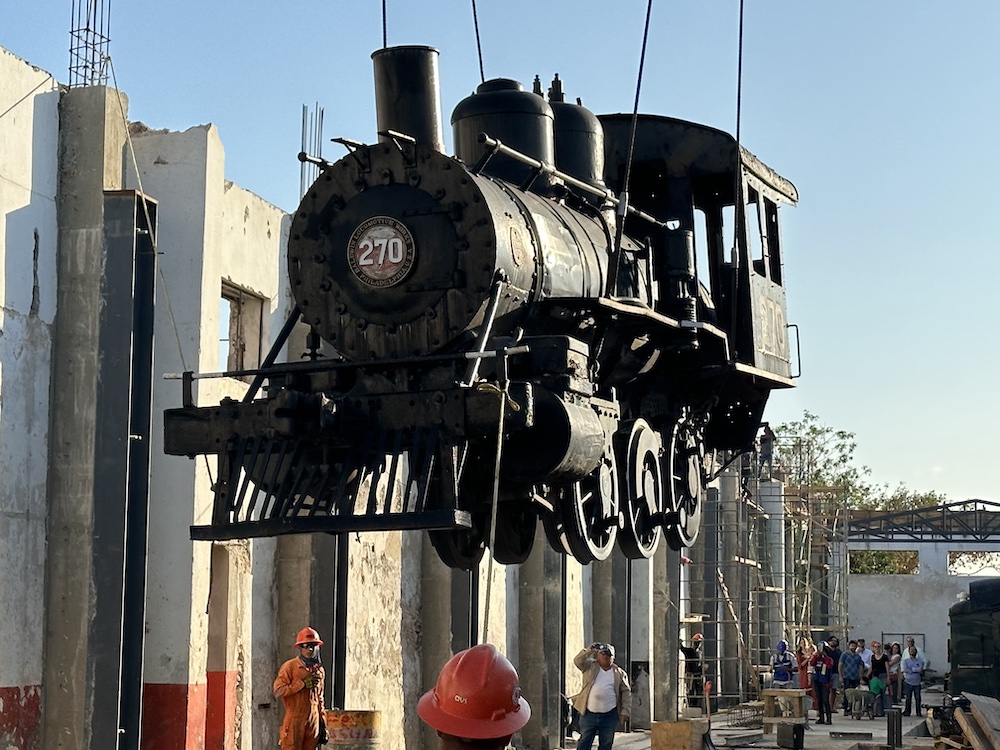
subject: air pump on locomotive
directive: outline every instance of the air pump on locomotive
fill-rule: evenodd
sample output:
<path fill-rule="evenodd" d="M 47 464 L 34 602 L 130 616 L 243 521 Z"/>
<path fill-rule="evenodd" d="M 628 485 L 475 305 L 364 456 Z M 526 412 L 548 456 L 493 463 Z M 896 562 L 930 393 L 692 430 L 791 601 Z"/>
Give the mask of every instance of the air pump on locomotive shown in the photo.
<path fill-rule="evenodd" d="M 165 451 L 177 455 L 218 454 L 212 523 L 191 528 L 193 538 L 215 540 L 299 532 L 426 529 L 440 557 L 451 567 L 473 568 L 488 546 L 498 562 L 519 563 L 528 557 L 540 522 L 550 544 L 584 563 L 607 558 L 616 543 L 627 557 L 651 557 L 663 536 L 674 549 L 692 545 L 698 533 L 711 454 L 744 450 L 752 443 L 770 390 L 792 386 L 777 206 L 797 200 L 795 188 L 721 131 L 676 119 L 647 115 L 628 115 L 598 116 L 565 100 L 557 76 L 546 98 L 537 79 L 532 93 L 510 79 L 487 80 L 452 113 L 456 157 L 445 156 L 441 135 L 435 49 L 397 46 L 374 53 L 379 142 L 370 146 L 339 139 L 349 153 L 334 164 L 302 154 L 320 170 L 292 218 L 286 258 L 295 307 L 260 369 L 235 374 L 255 377 L 244 399 L 196 407 L 194 373 L 184 374 L 184 406 L 165 413 Z M 308 325 L 309 352 L 301 361 L 275 362 L 293 328 Z"/>

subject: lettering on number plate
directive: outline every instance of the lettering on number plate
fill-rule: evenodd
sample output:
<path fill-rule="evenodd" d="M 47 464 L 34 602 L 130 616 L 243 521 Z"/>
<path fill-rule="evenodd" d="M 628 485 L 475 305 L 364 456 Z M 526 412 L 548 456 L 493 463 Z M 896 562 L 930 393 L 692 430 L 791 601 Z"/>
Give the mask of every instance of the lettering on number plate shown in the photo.
<path fill-rule="evenodd" d="M 348 246 L 348 260 L 352 271 L 359 280 L 372 287 L 386 287 L 394 285 L 403 280 L 411 271 L 415 258 L 415 248 L 413 236 L 403 223 L 389 216 L 376 216 L 366 220 L 352 233 Z"/>

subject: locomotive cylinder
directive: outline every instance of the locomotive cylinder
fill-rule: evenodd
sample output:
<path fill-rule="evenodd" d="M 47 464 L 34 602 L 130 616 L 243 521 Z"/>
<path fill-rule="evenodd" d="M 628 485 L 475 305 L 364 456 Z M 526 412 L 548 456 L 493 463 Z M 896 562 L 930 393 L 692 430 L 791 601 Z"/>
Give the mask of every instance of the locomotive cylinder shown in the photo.
<path fill-rule="evenodd" d="M 418 142 L 429 146 L 440 153 L 445 153 L 440 103 L 440 88 L 438 66 L 438 50 L 424 46 L 399 46 L 380 49 L 372 54 L 375 85 L 377 126 L 379 133 L 390 130 L 410 135 Z M 380 135 L 380 140 L 385 141 L 386 137 Z"/>

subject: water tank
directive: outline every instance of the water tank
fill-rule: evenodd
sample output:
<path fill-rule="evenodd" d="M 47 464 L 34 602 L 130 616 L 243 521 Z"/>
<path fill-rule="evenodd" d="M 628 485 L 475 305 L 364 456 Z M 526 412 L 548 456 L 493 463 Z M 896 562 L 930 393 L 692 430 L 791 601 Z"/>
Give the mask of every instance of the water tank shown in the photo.
<path fill-rule="evenodd" d="M 606 188 L 603 178 L 604 166 L 604 132 L 600 121 L 590 110 L 580 104 L 565 102 L 561 79 L 556 75 L 549 90 L 549 102 L 554 114 L 555 162 L 557 169 L 602 190 Z"/>
<path fill-rule="evenodd" d="M 487 81 L 481 84 L 475 93 L 458 104 L 451 117 L 456 155 L 471 167 L 477 162 L 486 148 L 478 142 L 478 135 L 484 132 L 508 146 L 548 165 L 554 165 L 554 117 L 552 108 L 541 96 L 525 91 L 520 83 L 514 80 L 501 78 Z M 496 155 L 483 172 L 520 185 L 530 176 L 531 168 L 506 156 Z"/>

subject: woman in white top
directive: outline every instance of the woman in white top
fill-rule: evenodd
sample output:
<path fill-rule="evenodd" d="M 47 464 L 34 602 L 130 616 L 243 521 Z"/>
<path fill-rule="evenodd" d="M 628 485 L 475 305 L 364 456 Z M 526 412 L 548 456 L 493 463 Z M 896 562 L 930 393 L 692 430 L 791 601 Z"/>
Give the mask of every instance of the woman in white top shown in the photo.
<path fill-rule="evenodd" d="M 893 642 L 890 648 L 888 667 L 887 689 L 893 701 L 897 703 L 901 695 L 901 690 L 900 683 L 902 674 L 901 670 L 902 652 L 900 642 Z"/>

